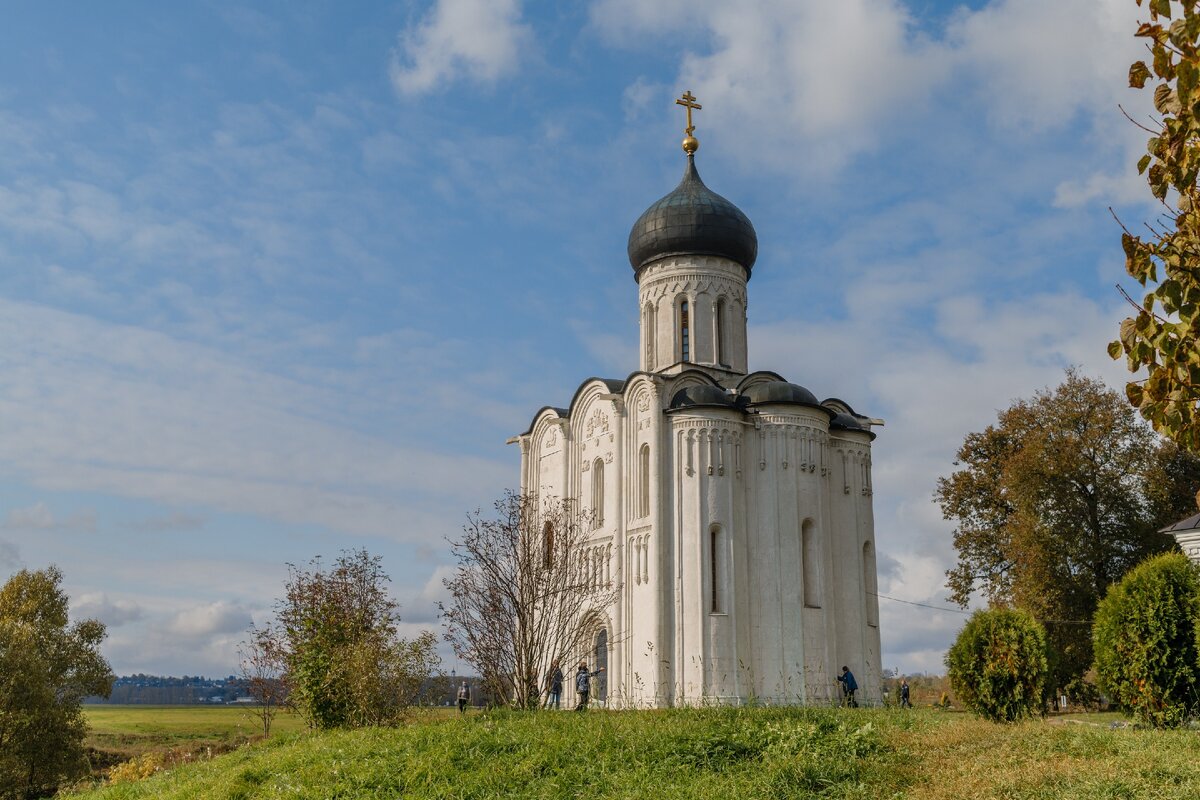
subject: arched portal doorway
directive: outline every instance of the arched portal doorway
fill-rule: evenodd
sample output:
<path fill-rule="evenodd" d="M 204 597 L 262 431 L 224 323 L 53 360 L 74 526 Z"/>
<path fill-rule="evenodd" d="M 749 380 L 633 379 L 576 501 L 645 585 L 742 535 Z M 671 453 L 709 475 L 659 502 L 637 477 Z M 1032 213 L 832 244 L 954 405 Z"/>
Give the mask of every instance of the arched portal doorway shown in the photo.
<path fill-rule="evenodd" d="M 593 669 L 600 671 L 596 678 L 596 699 L 600 701 L 606 701 L 607 697 L 608 641 L 608 636 L 606 628 L 601 628 L 595 636 L 593 652 Z"/>

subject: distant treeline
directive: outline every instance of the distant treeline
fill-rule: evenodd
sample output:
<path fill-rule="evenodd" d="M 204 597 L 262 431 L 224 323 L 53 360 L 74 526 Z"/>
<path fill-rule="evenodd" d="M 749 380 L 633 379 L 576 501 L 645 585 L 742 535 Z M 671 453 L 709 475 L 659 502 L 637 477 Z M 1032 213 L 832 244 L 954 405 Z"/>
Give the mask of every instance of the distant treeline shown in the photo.
<path fill-rule="evenodd" d="M 111 696 L 107 699 L 93 696 L 85 699 L 86 704 L 153 705 L 180 705 L 217 704 L 249 701 L 251 693 L 246 680 L 233 675 L 222 678 L 208 678 L 201 676 L 186 676 L 181 677 L 135 674 L 115 679 Z M 427 680 L 422 688 L 420 705 L 454 705 L 459 682 L 466 679 L 471 687 L 471 705 L 483 705 L 485 701 L 479 679 L 475 677 L 436 676 Z"/>
<path fill-rule="evenodd" d="M 89 697 L 84 702 L 95 704 L 138 704 L 161 705 L 215 704 L 234 702 L 239 699 L 248 697 L 247 682 L 234 676 L 222 678 L 206 678 L 202 676 L 186 676 L 180 677 L 136 674 L 118 677 L 114 683 L 111 695 L 107 700 L 99 697 Z"/>

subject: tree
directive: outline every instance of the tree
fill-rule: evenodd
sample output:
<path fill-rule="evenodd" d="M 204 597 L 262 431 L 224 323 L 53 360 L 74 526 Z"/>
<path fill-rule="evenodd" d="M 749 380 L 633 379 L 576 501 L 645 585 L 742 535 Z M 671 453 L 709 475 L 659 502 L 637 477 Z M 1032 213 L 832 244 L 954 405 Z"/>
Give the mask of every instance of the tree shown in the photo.
<path fill-rule="evenodd" d="M 241 677 L 245 681 L 248 693 L 256 702 L 254 713 L 262 725 L 264 735 L 268 735 L 276 712 L 288 702 L 289 692 L 286 670 L 286 654 L 281 646 L 282 639 L 278 631 L 270 626 L 250 628 L 250 640 L 242 642 L 239 648 Z"/>
<path fill-rule="evenodd" d="M 318 557 L 305 569 L 290 565 L 285 597 L 277 603 L 278 631 L 275 644 L 284 662 L 293 705 L 303 713 L 315 728 L 328 728 L 396 724 L 418 700 L 421 692 L 438 663 L 435 634 L 426 630 L 410 641 L 400 637 L 398 605 L 387 593 L 388 577 L 381 567 L 381 558 L 361 549 L 343 553 L 327 571 Z"/>
<path fill-rule="evenodd" d="M 1056 685 L 1064 688 L 1082 676 L 1093 662 L 1089 624 L 1097 603 L 1114 581 L 1147 556 L 1171 548 L 1171 539 L 1156 532 L 1178 518 L 1179 497 L 1192 497 L 1200 486 L 1197 459 L 1162 441 L 1142 423 L 1118 393 L 1070 369 L 1063 384 L 1002 410 L 996 424 L 967 436 L 954 464 L 961 469 L 939 480 L 935 497 L 945 518 L 955 523 L 956 566 L 947 572 L 951 600 L 965 607 L 973 591 L 982 591 L 993 605 L 1010 605 L 1026 609 L 1045 624 L 1052 647 L 1052 668 Z"/>
<path fill-rule="evenodd" d="M 1109 355 L 1117 360 L 1124 354 L 1130 372 L 1148 371 L 1147 379 L 1126 384 L 1127 399 L 1158 430 L 1190 451 L 1200 453 L 1200 207 L 1197 179 L 1200 162 L 1200 20 L 1196 0 L 1149 0 L 1149 21 L 1140 24 L 1135 36 L 1147 39 L 1152 58 L 1150 65 L 1138 60 L 1129 70 L 1129 86 L 1142 90 L 1153 76 L 1156 80 L 1153 103 L 1160 116 L 1157 130 L 1143 127 L 1151 134 L 1145 155 L 1138 161 L 1138 171 L 1145 174 L 1154 197 L 1163 205 L 1163 214 L 1145 239 L 1125 229 L 1122 238 L 1127 272 L 1143 286 L 1152 285 L 1135 316 L 1121 322 L 1119 339 L 1109 344 Z"/>
<path fill-rule="evenodd" d="M 590 542 L 591 516 L 567 500 L 540 500 L 536 496 L 509 493 L 495 503 L 496 518 L 486 520 L 479 511 L 469 516 L 460 539 L 448 541 L 457 564 L 454 574 L 443 581 L 452 599 L 439 605 L 445 623 L 445 637 L 459 657 L 471 664 L 481 675 L 484 692 L 495 702 L 509 702 L 518 708 L 534 709 L 539 705 L 546 670 L 555 660 L 562 664 L 583 654 L 590 634 L 596 629 L 588 615 L 602 612 L 620 593 L 604 571 L 600 551 Z"/>
<path fill-rule="evenodd" d="M 105 636 L 105 625 L 92 619 L 69 623 L 68 598 L 61 588 L 62 573 L 53 566 L 41 571 L 22 570 L 10 578 L 0 591 L 0 798 L 32 798 L 52 794 L 60 783 L 87 774 L 88 764 L 83 744 L 87 728 L 81 702 L 88 695 L 109 696 L 114 676 L 98 649 Z"/>
<path fill-rule="evenodd" d="M 1043 627 L 1028 613 L 1009 609 L 993 609 L 975 612 L 959 634 L 945 658 L 952 687 L 959 700 L 972 711 L 994 722 L 1012 722 L 1039 713 L 1043 706 L 1044 685 L 1047 674 L 1046 636 Z"/>
<path fill-rule="evenodd" d="M 1200 646 L 1197 641 L 1197 622 L 1200 617 L 1200 577 L 1195 566 L 1181 553 L 1168 553 L 1145 561 L 1112 586 L 1098 608 L 1093 631 L 1097 672 L 1101 688 L 1122 706 L 1133 711 L 1138 718 L 1157 727 L 1176 727 L 1200 711 Z"/>

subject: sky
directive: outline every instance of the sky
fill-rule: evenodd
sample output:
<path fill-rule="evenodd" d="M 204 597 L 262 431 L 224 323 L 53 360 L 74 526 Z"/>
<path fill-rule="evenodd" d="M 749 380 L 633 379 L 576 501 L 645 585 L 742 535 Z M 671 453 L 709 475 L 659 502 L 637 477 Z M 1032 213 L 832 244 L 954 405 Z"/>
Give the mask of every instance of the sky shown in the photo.
<path fill-rule="evenodd" d="M 681 92 L 697 96 L 698 167 L 708 185 L 743 209 L 757 228 L 760 252 L 749 287 L 749 362 L 886 421 L 873 447 L 877 549 L 885 666 L 903 671 L 943 671 L 943 654 L 966 617 L 896 601 L 947 607 L 944 572 L 954 563 L 951 529 L 931 497 L 966 434 L 983 428 L 1014 400 L 1059 383 L 1068 364 L 1119 388 L 1126 374 L 1104 352 L 1125 312 L 1115 284 L 1127 285 L 1114 210 L 1131 228 L 1157 213 L 1134 167 L 1147 138 L 1117 108 L 1146 119 L 1149 98 L 1127 87 L 1128 64 L 1141 57 L 1134 0 L 837 0 L 644 0 L 176 3 L 114 2 L 95 4 L 22 3 L 8 8 L 0 32 L 0 575 L 58 564 L 75 614 L 108 623 L 104 652 L 117 673 L 230 675 L 249 624 L 267 622 L 292 564 L 358 547 L 382 556 L 408 632 L 439 627 L 435 606 L 463 518 L 518 485 L 518 450 L 506 444 L 542 405 L 564 405 L 587 376 L 624 377 L 637 367 L 637 287 L 624 250 L 630 225 L 683 174 Z"/>

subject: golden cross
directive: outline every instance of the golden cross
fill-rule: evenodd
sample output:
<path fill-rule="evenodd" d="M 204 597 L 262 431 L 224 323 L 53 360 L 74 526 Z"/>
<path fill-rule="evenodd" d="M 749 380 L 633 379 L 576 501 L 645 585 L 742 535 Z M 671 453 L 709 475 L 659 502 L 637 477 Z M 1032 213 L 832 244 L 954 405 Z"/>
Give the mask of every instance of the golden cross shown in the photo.
<path fill-rule="evenodd" d="M 676 104 L 686 107 L 687 119 L 687 125 L 685 132 L 687 136 L 691 136 L 695 128 L 692 122 L 692 109 L 701 110 L 703 106 L 694 102 L 696 99 L 688 89 L 681 98 L 676 100 Z"/>

